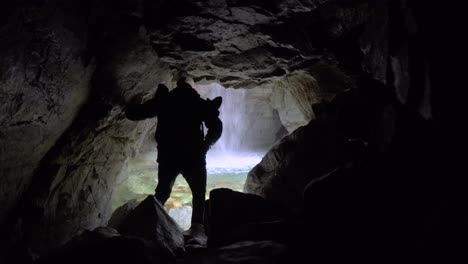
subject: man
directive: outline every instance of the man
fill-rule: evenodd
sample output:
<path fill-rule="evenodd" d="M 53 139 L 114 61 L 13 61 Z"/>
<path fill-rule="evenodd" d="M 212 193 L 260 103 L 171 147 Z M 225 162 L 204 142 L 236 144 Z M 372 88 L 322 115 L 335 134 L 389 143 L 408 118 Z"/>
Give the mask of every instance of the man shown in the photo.
<path fill-rule="evenodd" d="M 157 116 L 158 120 L 155 138 L 157 143 L 158 153 L 158 184 L 155 191 L 155 196 L 163 205 L 169 198 L 176 178 L 180 172 L 186 180 L 192 192 L 193 200 L 192 229 L 202 229 L 207 174 L 205 157 L 208 150 L 220 137 L 222 132 L 222 123 L 219 117 L 219 108 L 223 100 L 219 96 L 212 101 L 202 99 L 196 90 L 191 87 L 185 80 L 185 78 L 181 78 L 177 83 L 177 87 L 169 92 L 167 87 L 160 84 L 154 98 L 141 105 L 129 105 L 126 112 L 127 116 L 130 120 L 141 120 Z M 208 129 L 206 136 L 204 135 L 203 122 Z"/>

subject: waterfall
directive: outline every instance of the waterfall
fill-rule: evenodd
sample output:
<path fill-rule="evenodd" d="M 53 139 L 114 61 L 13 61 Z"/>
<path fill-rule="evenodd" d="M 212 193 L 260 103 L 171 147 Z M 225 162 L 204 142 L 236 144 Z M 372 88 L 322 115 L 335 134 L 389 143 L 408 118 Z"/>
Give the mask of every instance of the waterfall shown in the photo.
<path fill-rule="evenodd" d="M 225 88 L 218 84 L 212 84 L 207 91 L 204 91 L 203 97 L 212 99 L 218 96 L 223 97 L 223 102 L 220 108 L 220 118 L 223 123 L 223 132 L 221 137 L 213 147 L 212 151 L 224 153 L 236 152 L 240 152 L 243 148 L 243 137 L 246 133 L 248 118 L 245 103 L 245 90 Z"/>
<path fill-rule="evenodd" d="M 243 89 L 237 89 L 225 88 L 218 84 L 213 84 L 204 86 L 198 85 L 197 90 L 203 98 L 208 98 L 213 99 L 218 96 L 223 97 L 223 102 L 220 108 L 220 118 L 223 123 L 223 132 L 221 137 L 209 151 L 207 157 L 207 167 L 208 173 L 220 173 L 227 172 L 232 173 L 249 171 L 252 167 L 259 163 L 264 153 L 259 153 L 252 150 L 248 135 L 249 129 L 253 129 L 253 125 L 249 116 L 246 94 L 247 90 Z"/>

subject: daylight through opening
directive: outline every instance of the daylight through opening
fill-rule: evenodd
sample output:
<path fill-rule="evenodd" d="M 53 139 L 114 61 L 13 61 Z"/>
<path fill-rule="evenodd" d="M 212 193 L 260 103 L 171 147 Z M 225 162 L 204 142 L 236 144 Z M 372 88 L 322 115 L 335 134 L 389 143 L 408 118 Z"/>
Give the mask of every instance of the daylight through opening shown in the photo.
<path fill-rule="evenodd" d="M 239 89 L 225 88 L 218 84 L 214 83 L 207 85 L 195 85 L 196 89 L 202 97 L 212 99 L 218 96 L 224 98 L 220 110 L 220 118 L 223 123 L 223 135 L 208 152 L 206 159 L 206 164 L 208 177 L 207 182 L 207 198 L 211 190 L 217 188 L 227 188 L 238 191 L 242 191 L 248 172 L 259 163 L 264 155 L 271 146 L 287 132 L 282 124 L 277 111 L 272 105 L 271 90 L 259 88 L 245 89 Z M 119 184 L 114 193 L 112 204 L 113 210 L 133 199 L 140 201 L 150 194 L 154 194 L 154 190 L 157 184 L 157 176 L 158 170 L 156 146 L 153 139 L 153 135 L 148 135 L 148 144 L 143 144 L 142 152 L 134 158 L 129 160 L 126 172 L 126 180 Z M 192 195 L 189 187 L 184 178 L 179 175 L 174 185 L 170 198 L 165 205 L 169 213 L 179 224 L 182 228 L 187 229 L 190 225 Z"/>

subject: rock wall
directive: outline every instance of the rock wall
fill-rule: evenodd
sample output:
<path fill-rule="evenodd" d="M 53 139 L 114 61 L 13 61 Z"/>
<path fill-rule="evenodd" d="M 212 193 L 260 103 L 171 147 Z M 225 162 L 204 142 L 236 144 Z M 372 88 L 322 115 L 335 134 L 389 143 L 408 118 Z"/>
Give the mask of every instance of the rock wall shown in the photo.
<path fill-rule="evenodd" d="M 128 158 L 138 152 L 143 140 L 154 125 L 154 120 L 135 122 L 127 120 L 123 112 L 124 106 L 118 100 L 127 101 L 137 93 L 146 92 L 154 92 L 154 88 L 158 83 L 170 81 L 171 74 L 164 64 L 160 63 L 148 43 L 137 34 L 133 39 L 127 36 L 129 43 L 124 43 L 125 49 L 116 48 L 96 72 L 93 85 L 94 89 L 102 89 L 94 99 L 86 105 L 71 128 L 62 137 L 63 141 L 56 145 L 45 163 L 35 175 L 34 183 L 28 194 L 30 208 L 26 206 L 25 226 L 30 232 L 30 239 L 42 246 L 49 247 L 63 243 L 73 235 L 85 229 L 91 229 L 106 224 L 110 216 L 110 203 L 113 187 L 120 177 L 126 177 L 120 174 Z M 39 215 L 30 215 L 30 212 L 40 212 Z M 115 83 L 113 87 L 105 87 L 111 83 Z M 50 226 L 55 226 L 51 231 Z"/>
<path fill-rule="evenodd" d="M 7 22 L 2 24 L 0 30 L 1 34 L 0 63 L 0 123 L 2 127 L 0 134 L 0 223 L 3 223 L 8 213 L 14 207 L 24 191 L 28 188 L 34 171 L 48 151 L 52 148 L 63 133 L 72 123 L 90 93 L 90 79 L 95 67 L 93 61 L 85 62 L 83 57 L 86 47 L 86 29 L 82 15 L 79 10 L 56 11 L 56 6 L 38 4 L 33 6 L 19 3 L 3 4 L 2 19 Z"/>
<path fill-rule="evenodd" d="M 3 58 L 1 68 L 2 93 L 1 106 L 8 114 L 2 116 L 2 123 L 8 129 L 2 130 L 1 181 L 2 195 L 1 220 L 9 215 L 6 227 L 18 226 L 23 236 L 15 238 L 26 242 L 36 252 L 60 245 L 76 233 L 105 224 L 110 216 L 110 199 L 114 184 L 119 178 L 129 156 L 135 155 L 155 120 L 135 123 L 126 119 L 124 114 L 125 104 L 131 100 L 144 100 L 152 96 L 158 83 L 171 83 L 172 74 L 165 64 L 160 62 L 148 39 L 144 27 L 130 23 L 126 15 L 105 13 L 97 2 L 90 6 L 76 2 L 67 6 L 53 2 L 10 6 L 12 12 L 1 32 L 11 34 L 3 43 L 7 49 L 2 49 Z"/>
<path fill-rule="evenodd" d="M 463 251 L 456 241 L 468 233 L 464 223 L 468 217 L 466 213 L 466 193 L 462 186 L 466 186 L 467 124 L 461 121 L 468 113 L 466 105 L 461 102 L 468 98 L 461 72 L 466 72 L 466 40 L 460 35 L 466 35 L 466 29 L 461 26 L 467 7 L 465 3 L 401 1 L 378 1 L 371 4 L 368 20 L 362 30 L 350 35 L 328 43 L 343 67 L 350 73 L 359 75 L 367 80 L 356 84 L 357 97 L 344 104 L 346 111 L 340 111 L 345 116 L 336 119 L 336 128 L 331 130 L 344 140 L 335 140 L 342 156 L 336 164 L 325 163 L 315 164 L 322 149 L 315 146 L 328 143 L 329 134 L 322 135 L 322 141 L 312 139 L 318 132 L 306 132 L 303 138 L 297 136 L 305 127 L 298 129 L 269 151 L 260 164 L 250 172 L 244 190 L 282 203 L 298 210 L 304 201 L 301 193 L 308 188 L 310 193 L 308 220 L 311 226 L 319 226 L 320 230 L 311 231 L 309 235 L 322 237 L 318 244 L 328 241 L 323 248 L 330 251 L 325 259 L 330 260 L 340 250 L 352 252 L 353 257 L 362 254 L 362 259 L 393 259 L 397 262 L 410 259 L 448 262 L 461 256 Z M 306 127 L 317 124 L 314 119 Z M 372 246 L 368 241 L 380 241 Z M 357 242 L 356 237 L 368 242 Z M 315 105 L 320 109 L 328 106 Z M 354 105 L 359 101 L 368 103 Z"/>

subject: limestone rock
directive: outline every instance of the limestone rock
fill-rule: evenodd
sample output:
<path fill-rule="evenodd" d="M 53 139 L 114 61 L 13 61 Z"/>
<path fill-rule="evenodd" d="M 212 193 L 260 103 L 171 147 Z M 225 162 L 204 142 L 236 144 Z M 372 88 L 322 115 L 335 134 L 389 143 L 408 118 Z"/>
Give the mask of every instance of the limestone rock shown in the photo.
<path fill-rule="evenodd" d="M 161 205 L 154 196 L 150 195 L 139 204 L 129 215 L 122 225 L 119 231 L 123 234 L 129 236 L 137 236 L 152 241 L 164 251 L 167 255 L 174 257 L 183 252 L 184 240 L 182 231 L 175 221 L 169 216 Z"/>

